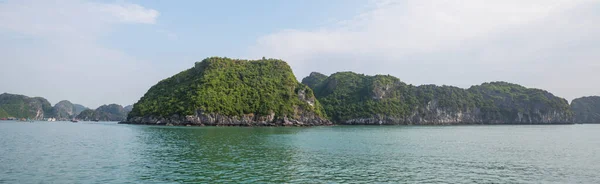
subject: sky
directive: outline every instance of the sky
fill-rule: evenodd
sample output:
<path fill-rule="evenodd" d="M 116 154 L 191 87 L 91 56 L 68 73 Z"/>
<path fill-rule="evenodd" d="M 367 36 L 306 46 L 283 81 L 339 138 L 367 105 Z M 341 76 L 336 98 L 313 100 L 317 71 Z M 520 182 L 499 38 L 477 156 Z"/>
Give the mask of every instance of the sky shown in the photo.
<path fill-rule="evenodd" d="M 505 81 L 533 88 L 541 88 L 568 100 L 584 96 L 600 95 L 600 0 L 333 0 L 257 0 L 253 1 L 237 0 L 208 1 L 182 0 L 174 1 L 147 0 L 0 0 L 0 92 L 46 97 L 53 105 L 63 99 L 92 108 L 111 103 L 130 105 L 139 100 L 150 87 L 161 80 L 193 66 L 194 62 L 213 56 L 247 59 L 278 58 L 288 62 L 299 80 L 314 70 L 328 75 L 342 71 L 352 71 L 369 75 L 390 74 L 409 84 L 419 85 L 424 84 L 451 85 L 464 88 L 490 81 Z"/>

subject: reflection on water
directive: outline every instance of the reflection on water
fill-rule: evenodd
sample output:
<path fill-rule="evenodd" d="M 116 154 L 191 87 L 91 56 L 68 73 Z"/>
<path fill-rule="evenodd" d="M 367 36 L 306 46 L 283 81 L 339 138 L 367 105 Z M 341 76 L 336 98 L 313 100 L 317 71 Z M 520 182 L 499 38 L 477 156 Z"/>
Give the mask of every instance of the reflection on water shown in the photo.
<path fill-rule="evenodd" d="M 285 182 L 290 180 L 293 169 L 291 162 L 295 149 L 285 143 L 292 137 L 281 136 L 288 134 L 295 134 L 303 130 L 299 128 L 255 128 L 233 127 L 211 127 L 201 128 L 179 127 L 147 127 L 138 129 L 139 133 L 136 138 L 140 145 L 145 145 L 135 151 L 140 154 L 140 159 L 136 164 L 140 167 L 146 168 L 140 175 L 140 180 L 147 181 L 204 182 L 209 181 L 232 182 L 236 181 L 257 182 Z"/>
<path fill-rule="evenodd" d="M 436 183 L 600 183 L 600 178 L 595 175 L 600 169 L 600 125 L 522 126 L 448 126 L 438 127 L 416 126 L 348 126 L 303 128 L 243 127 L 169 127 L 122 125 L 111 123 L 28 123 L 0 122 L 0 183 L 180 183 L 184 182 L 199 183 L 213 182 L 250 183 L 344 183 L 352 182 L 379 183 L 417 182 Z"/>

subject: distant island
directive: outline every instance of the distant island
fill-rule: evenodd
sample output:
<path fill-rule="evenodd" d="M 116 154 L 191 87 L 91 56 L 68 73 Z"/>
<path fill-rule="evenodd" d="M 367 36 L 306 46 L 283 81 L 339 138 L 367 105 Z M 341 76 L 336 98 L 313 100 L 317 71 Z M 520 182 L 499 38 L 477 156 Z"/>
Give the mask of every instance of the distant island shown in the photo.
<path fill-rule="evenodd" d="M 5 93 L 0 95 L 0 118 L 5 119 L 26 118 L 36 120 L 55 118 L 59 120 L 68 120 L 73 118 L 86 121 L 119 121 L 124 124 L 168 125 L 191 126 L 312 126 L 340 124 L 345 125 L 451 125 L 474 124 L 553 124 L 600 123 L 600 97 L 593 96 L 574 99 L 570 104 L 563 98 L 558 97 L 547 91 L 505 82 L 490 82 L 472 86 L 466 89 L 450 86 L 425 85 L 417 86 L 407 84 L 390 75 L 378 75 L 372 76 L 350 72 L 339 72 L 328 76 L 314 71 L 300 82 L 296 80 L 291 68 L 286 62 L 276 59 L 244 60 L 216 57 L 211 57 L 195 63 L 194 67 L 163 80 L 152 86 L 140 100 L 133 105 L 124 107 L 117 104 L 104 105 L 93 110 L 67 101 L 61 101 L 52 107 L 45 98 L 10 94 Z"/>
<path fill-rule="evenodd" d="M 403 83 L 398 78 L 387 75 L 368 76 L 351 72 L 341 72 L 328 76 L 315 72 L 302 80 L 302 85 L 297 83 L 291 69 L 284 61 L 272 59 L 252 60 L 241 60 L 213 57 L 197 63 L 194 67 L 162 81 L 150 89 L 135 106 L 124 123 L 139 124 L 239 126 L 324 125 L 329 124 L 328 120 L 335 124 L 360 125 L 443 125 L 466 124 L 567 124 L 576 123 L 574 113 L 567 101 L 544 90 L 528 88 L 515 84 L 504 82 L 490 82 L 464 89 L 458 87 L 429 85 L 415 86 Z"/>
<path fill-rule="evenodd" d="M 103 105 L 94 110 L 88 109 L 84 111 L 83 111 L 75 117 L 76 119 L 86 121 L 125 121 L 128 113 L 131 111 L 131 106 L 128 106 L 124 107 L 120 105 L 116 104 L 110 104 L 108 105 Z"/>
<path fill-rule="evenodd" d="M 74 104 L 67 100 L 63 100 L 52 106 L 49 101 L 41 97 L 31 97 L 15 94 L 4 93 L 0 95 L 0 119 L 6 120 L 11 119 L 23 119 L 43 121 L 68 121 L 74 119 L 88 121 L 125 121 L 128 112 L 131 111 L 131 106 L 124 108 L 120 105 L 114 104 L 108 105 L 104 105 L 94 110 L 88 108 L 82 105 Z"/>
<path fill-rule="evenodd" d="M 574 113 L 574 121 L 578 123 L 600 123 L 600 96 L 591 96 L 587 97 L 583 97 L 575 99 L 571 102 L 571 108 Z"/>

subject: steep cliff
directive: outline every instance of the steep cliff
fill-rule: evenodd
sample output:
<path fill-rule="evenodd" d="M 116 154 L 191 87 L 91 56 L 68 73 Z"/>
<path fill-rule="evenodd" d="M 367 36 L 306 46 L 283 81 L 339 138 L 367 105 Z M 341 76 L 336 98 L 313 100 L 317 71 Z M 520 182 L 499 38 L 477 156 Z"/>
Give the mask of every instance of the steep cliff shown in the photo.
<path fill-rule="evenodd" d="M 568 123 L 572 122 L 572 115 L 566 100 L 557 97 L 543 90 L 526 88 L 518 85 L 504 82 L 498 82 L 486 83 L 465 89 L 449 86 L 442 86 L 428 85 L 416 86 L 405 84 L 397 78 L 387 75 L 368 76 L 351 72 L 340 72 L 332 75 L 323 80 L 317 79 L 312 75 L 303 80 L 315 83 L 310 83 L 318 100 L 322 103 L 326 113 L 331 117 L 334 122 L 341 124 L 420 124 L 424 125 L 469 124 L 535 124 Z"/>
<path fill-rule="evenodd" d="M 88 109 L 83 106 L 78 104 L 73 104 L 69 101 L 68 100 L 64 100 L 59 102 L 53 107 L 51 117 L 53 117 L 61 121 L 66 121 L 71 119 L 78 115 L 80 112 L 86 109 Z"/>
<path fill-rule="evenodd" d="M 6 118 L 10 117 L 21 118 L 26 118 L 36 120 L 40 120 L 46 117 L 51 116 L 52 108 L 51 104 L 45 99 L 40 97 L 29 97 L 22 95 L 4 93 L 0 95 L 0 118 Z"/>
<path fill-rule="evenodd" d="M 186 125 L 245 126 L 291 126 L 324 125 L 331 124 L 326 120 L 321 106 L 315 98 L 311 89 L 297 81 L 290 67 L 284 61 L 272 59 L 252 60 L 241 60 L 213 57 L 196 63 L 194 67 L 161 81 L 150 89 L 134 106 L 126 121 L 121 123 L 143 124 Z"/>
<path fill-rule="evenodd" d="M 91 121 L 95 120 L 104 121 L 122 121 L 126 120 L 127 115 L 128 111 L 120 105 L 116 104 L 111 104 L 107 105 L 103 105 L 94 110 L 90 110 L 90 109 L 82 111 L 76 118 L 77 119 L 85 121 Z"/>
<path fill-rule="evenodd" d="M 588 96 L 590 97 L 585 97 L 574 99 L 571 103 L 571 110 L 573 111 L 574 115 L 574 122 L 577 123 L 600 123 L 600 96 Z"/>

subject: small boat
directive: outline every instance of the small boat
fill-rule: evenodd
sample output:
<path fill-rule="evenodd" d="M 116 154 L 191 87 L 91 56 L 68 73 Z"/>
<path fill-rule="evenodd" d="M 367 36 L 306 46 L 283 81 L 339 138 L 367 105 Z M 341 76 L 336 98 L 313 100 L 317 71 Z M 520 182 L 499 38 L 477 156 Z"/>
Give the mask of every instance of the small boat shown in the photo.
<path fill-rule="evenodd" d="M 99 122 L 99 119 L 95 119 L 91 121 L 98 122 Z"/>
<path fill-rule="evenodd" d="M 76 123 L 79 121 L 75 119 L 72 119 L 71 122 Z"/>

